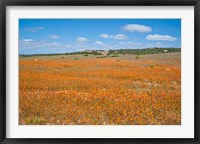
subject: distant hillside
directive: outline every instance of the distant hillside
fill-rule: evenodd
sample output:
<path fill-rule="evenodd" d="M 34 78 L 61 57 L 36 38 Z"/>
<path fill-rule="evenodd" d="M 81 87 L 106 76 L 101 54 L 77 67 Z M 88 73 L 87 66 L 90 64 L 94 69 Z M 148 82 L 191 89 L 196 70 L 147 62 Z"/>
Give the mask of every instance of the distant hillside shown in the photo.
<path fill-rule="evenodd" d="M 145 49 L 125 49 L 113 50 L 109 50 L 109 53 L 107 54 L 130 54 L 143 55 L 150 54 L 165 53 L 180 52 L 181 52 L 181 49 L 179 48 L 149 48 Z"/>
<path fill-rule="evenodd" d="M 142 55 L 151 54 L 164 53 L 181 52 L 181 49 L 179 48 L 147 48 L 145 49 L 125 49 L 109 50 L 87 50 L 79 52 L 67 53 L 65 54 L 85 54 L 102 55 L 116 55 L 123 54 L 121 55 L 128 54 Z"/>
<path fill-rule="evenodd" d="M 109 50 L 88 50 L 77 52 L 65 53 L 49 54 L 33 54 L 29 55 L 23 54 L 19 55 L 22 57 L 37 56 L 47 56 L 64 55 L 74 55 L 81 54 L 85 56 L 89 55 L 90 54 L 95 55 L 106 56 L 117 57 L 119 55 L 131 54 L 138 55 L 155 54 L 164 53 L 181 52 L 181 48 L 148 48 L 144 49 L 125 49 Z"/>

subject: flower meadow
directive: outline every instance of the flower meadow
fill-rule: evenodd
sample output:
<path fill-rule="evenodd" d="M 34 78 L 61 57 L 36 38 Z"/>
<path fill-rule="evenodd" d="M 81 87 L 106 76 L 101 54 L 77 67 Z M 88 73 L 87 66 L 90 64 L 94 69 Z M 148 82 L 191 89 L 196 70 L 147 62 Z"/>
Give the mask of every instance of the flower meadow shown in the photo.
<path fill-rule="evenodd" d="M 22 125 L 181 125 L 181 64 L 180 53 L 170 53 L 168 54 L 156 54 L 140 56 L 136 57 L 132 55 L 108 58 L 89 58 L 89 56 L 82 58 L 68 58 L 68 56 L 47 56 L 20 58 L 19 63 L 19 124 Z"/>

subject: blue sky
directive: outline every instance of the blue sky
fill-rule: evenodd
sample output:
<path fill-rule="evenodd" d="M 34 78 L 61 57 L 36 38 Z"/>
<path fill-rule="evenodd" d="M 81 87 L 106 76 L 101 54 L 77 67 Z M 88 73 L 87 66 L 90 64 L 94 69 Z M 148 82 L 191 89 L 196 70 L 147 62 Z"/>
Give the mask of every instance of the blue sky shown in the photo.
<path fill-rule="evenodd" d="M 99 49 L 103 50 L 116 49 L 135 49 L 142 48 L 161 47 L 165 48 L 172 47 L 181 47 L 181 19 L 19 19 L 19 54 L 30 54 L 53 53 L 62 53 L 78 51 L 82 51 L 88 49 L 98 50 Z"/>

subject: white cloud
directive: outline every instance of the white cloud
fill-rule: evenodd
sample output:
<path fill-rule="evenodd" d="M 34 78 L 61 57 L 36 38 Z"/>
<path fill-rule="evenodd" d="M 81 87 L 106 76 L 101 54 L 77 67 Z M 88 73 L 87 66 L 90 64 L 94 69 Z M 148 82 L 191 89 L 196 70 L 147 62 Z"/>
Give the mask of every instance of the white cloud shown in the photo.
<path fill-rule="evenodd" d="M 169 41 L 175 41 L 178 39 L 169 35 L 160 35 L 156 34 L 152 35 L 151 34 L 145 37 L 147 38 L 145 39 L 150 40 L 156 40 Z"/>
<path fill-rule="evenodd" d="M 155 44 L 159 46 L 162 45 L 161 42 L 156 42 Z"/>
<path fill-rule="evenodd" d="M 22 39 L 24 40 L 20 40 L 19 43 L 20 47 L 23 48 L 69 48 L 72 46 L 68 44 L 62 44 L 58 42 L 48 42 L 44 40 L 38 41 L 34 41 L 31 39 Z"/>
<path fill-rule="evenodd" d="M 163 47 L 166 47 L 166 45 L 160 42 L 155 42 L 157 43 L 149 43 L 148 42 L 147 47 L 161 47 L 159 48 Z"/>
<path fill-rule="evenodd" d="M 128 44 L 133 45 L 139 45 L 137 46 L 142 45 L 142 43 L 134 42 L 128 42 Z"/>
<path fill-rule="evenodd" d="M 88 42 L 88 41 L 89 40 L 84 37 L 79 37 L 75 40 L 79 43 L 83 43 Z"/>
<path fill-rule="evenodd" d="M 100 41 L 96 41 L 95 43 L 99 45 L 104 45 L 104 43 Z"/>
<path fill-rule="evenodd" d="M 68 48 L 71 48 L 71 45 L 70 44 L 66 44 L 67 49 Z"/>
<path fill-rule="evenodd" d="M 61 47 L 63 46 L 59 43 L 57 42 L 53 42 L 51 43 L 46 43 L 42 44 L 45 46 L 52 47 Z"/>
<path fill-rule="evenodd" d="M 142 43 L 134 42 L 130 41 L 128 42 L 120 42 L 118 43 L 122 45 L 133 46 L 138 46 L 142 45 Z"/>
<path fill-rule="evenodd" d="M 43 30 L 45 28 L 43 27 L 31 27 L 29 28 L 25 28 L 26 31 L 33 32 L 37 32 L 39 30 Z"/>
<path fill-rule="evenodd" d="M 115 35 L 111 35 L 110 37 L 114 39 L 121 40 L 125 40 L 129 38 L 125 35 L 123 34 L 117 34 Z"/>
<path fill-rule="evenodd" d="M 110 38 L 118 40 L 125 40 L 129 38 L 124 34 L 108 35 L 109 34 L 101 34 L 100 37 L 104 38 L 108 38 L 106 39 Z"/>
<path fill-rule="evenodd" d="M 141 32 L 142 33 L 147 32 L 151 32 L 152 30 L 152 28 L 148 26 L 137 24 L 127 24 L 129 25 L 125 25 L 123 28 L 123 30 L 131 32 Z"/>
<path fill-rule="evenodd" d="M 100 37 L 105 38 L 109 38 L 111 37 L 107 34 L 101 34 Z"/>
<path fill-rule="evenodd" d="M 124 42 L 117 42 L 122 45 L 126 45 L 128 43 Z"/>
<path fill-rule="evenodd" d="M 26 42 L 33 42 L 33 39 L 24 39 L 21 41 Z"/>
<path fill-rule="evenodd" d="M 58 39 L 59 37 L 60 36 L 54 34 L 49 36 L 51 39 Z"/>

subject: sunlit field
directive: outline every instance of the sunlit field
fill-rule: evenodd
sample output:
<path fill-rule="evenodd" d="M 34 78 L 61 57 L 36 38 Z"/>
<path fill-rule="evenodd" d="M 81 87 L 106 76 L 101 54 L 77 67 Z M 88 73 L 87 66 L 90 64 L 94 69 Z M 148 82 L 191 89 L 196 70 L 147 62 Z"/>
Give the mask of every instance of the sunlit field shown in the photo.
<path fill-rule="evenodd" d="M 153 54 L 143 55 L 120 55 L 117 57 L 99 58 L 92 55 L 68 55 L 46 56 L 36 56 L 20 58 L 19 61 L 19 124 L 22 125 L 181 125 L 181 52 L 174 53 Z"/>

